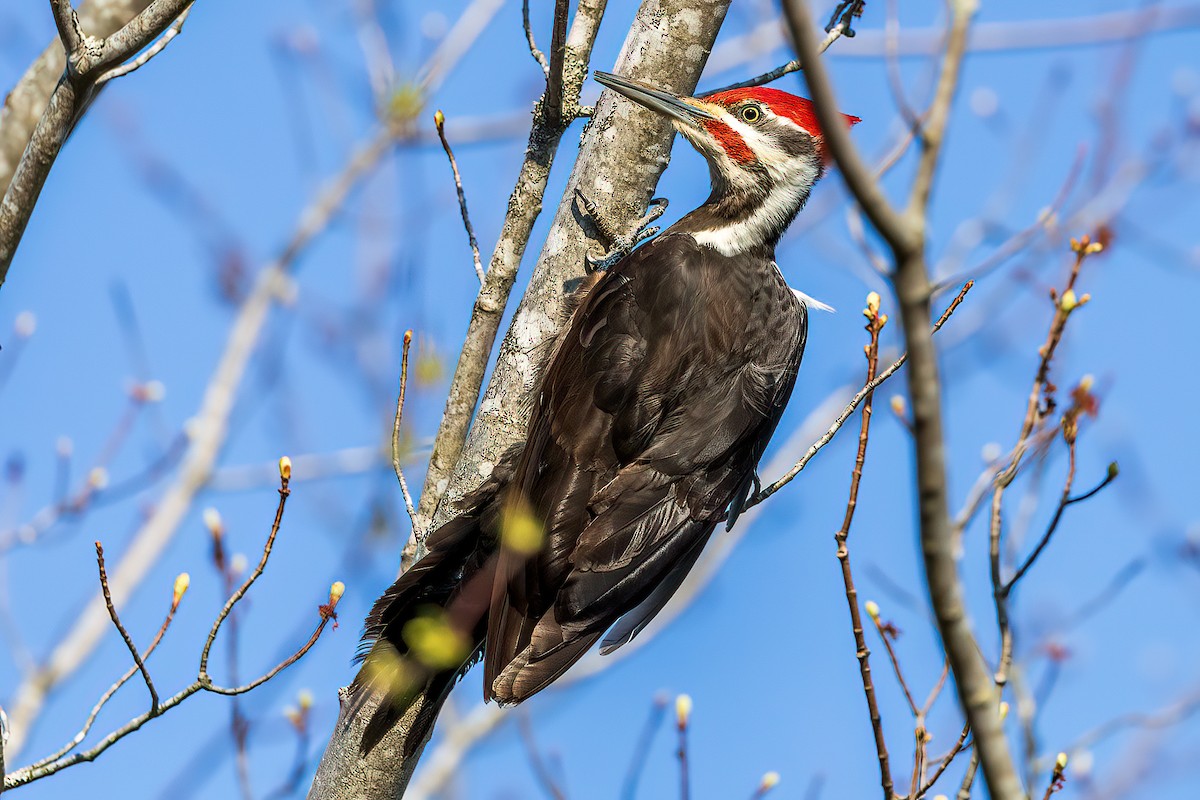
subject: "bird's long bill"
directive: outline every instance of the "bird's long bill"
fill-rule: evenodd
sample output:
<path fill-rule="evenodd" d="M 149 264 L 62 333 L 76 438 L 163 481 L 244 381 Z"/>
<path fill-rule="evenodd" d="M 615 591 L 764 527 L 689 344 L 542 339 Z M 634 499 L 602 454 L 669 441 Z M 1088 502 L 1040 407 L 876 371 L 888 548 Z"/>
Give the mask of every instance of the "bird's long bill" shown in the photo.
<path fill-rule="evenodd" d="M 670 93 L 637 81 L 610 73 L 595 71 L 593 76 L 597 82 L 621 94 L 646 108 L 687 124 L 696 125 L 702 120 L 708 120 L 716 118 L 712 114 Z"/>

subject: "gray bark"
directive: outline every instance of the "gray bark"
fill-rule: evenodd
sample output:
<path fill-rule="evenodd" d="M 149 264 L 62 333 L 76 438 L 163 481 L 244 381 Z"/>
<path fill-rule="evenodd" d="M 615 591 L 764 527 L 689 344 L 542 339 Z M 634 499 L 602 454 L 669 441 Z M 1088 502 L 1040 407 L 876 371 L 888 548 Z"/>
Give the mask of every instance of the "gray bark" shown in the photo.
<path fill-rule="evenodd" d="M 659 117 L 610 94 L 603 95 L 585 132 L 581 150 L 525 295 L 502 344 L 497 365 L 433 525 L 453 514 L 455 502 L 489 475 L 501 453 L 524 436 L 528 405 L 525 400 L 549 345 L 562 326 L 570 290 L 584 274 L 584 258 L 591 243 L 573 198 L 578 186 L 615 222 L 630 224 L 642 214 L 669 159 L 673 129 Z M 643 0 L 614 69 L 617 73 L 647 80 L 676 92 L 693 92 L 731 0 Z M 369 755 L 363 757 L 358 752 L 362 731 L 375 705 L 372 699 L 356 710 L 343 693 L 340 715 L 309 793 L 310 800 L 391 800 L 402 796 L 425 744 L 407 762 L 400 757 L 415 706 Z"/>
<path fill-rule="evenodd" d="M 25 149 L 65 68 L 66 59 L 62 43 L 56 38 L 31 65 L 6 98 L 0 113 L 0 198 L 4 195 Z M 150 4 L 150 0 L 89 0 L 78 7 L 78 14 L 82 28 L 95 36 L 105 38 L 116 32 Z"/>

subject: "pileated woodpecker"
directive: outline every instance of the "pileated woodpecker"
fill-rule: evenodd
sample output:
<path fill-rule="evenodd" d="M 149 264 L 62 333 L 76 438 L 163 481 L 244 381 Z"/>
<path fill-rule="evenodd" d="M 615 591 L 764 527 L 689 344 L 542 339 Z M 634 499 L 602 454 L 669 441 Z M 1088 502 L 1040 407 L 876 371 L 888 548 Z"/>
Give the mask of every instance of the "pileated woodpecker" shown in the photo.
<path fill-rule="evenodd" d="M 680 97 L 628 78 L 597 72 L 597 82 L 666 117 L 709 163 L 713 191 L 706 202 L 647 244 L 620 258 L 581 299 L 539 380 L 526 441 L 502 461 L 482 488 L 462 502 L 465 511 L 427 537 L 428 553 L 379 598 L 366 622 L 358 689 L 383 691 L 387 697 L 368 725 L 362 747 L 370 750 L 421 690 L 430 698 L 410 723 L 410 751 L 428 738 L 441 697 L 482 653 L 485 699 L 516 704 L 548 686 L 603 637 L 603 654 L 625 644 L 641 631 L 677 590 L 720 521 L 732 525 L 756 483 L 755 470 L 793 389 L 808 330 L 805 297 L 789 288 L 774 261 L 774 247 L 804 204 L 828 160 L 811 102 L 769 87 L 731 90 L 699 98 Z"/>

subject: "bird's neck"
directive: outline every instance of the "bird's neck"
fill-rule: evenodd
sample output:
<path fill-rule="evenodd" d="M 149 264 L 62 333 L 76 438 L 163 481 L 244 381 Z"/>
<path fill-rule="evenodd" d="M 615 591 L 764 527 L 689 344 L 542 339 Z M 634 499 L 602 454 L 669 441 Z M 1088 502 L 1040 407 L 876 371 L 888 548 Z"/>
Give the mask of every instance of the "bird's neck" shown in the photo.
<path fill-rule="evenodd" d="M 774 248 L 806 202 L 813 186 L 821 173 L 821 165 L 817 164 L 794 166 L 784 174 L 773 174 L 763 167 L 759 179 L 734 182 L 714 173 L 712 194 L 704 204 L 687 215 L 677 224 L 676 229 L 690 234 L 702 245 L 710 247 L 728 256 L 757 252 L 773 259 Z"/>

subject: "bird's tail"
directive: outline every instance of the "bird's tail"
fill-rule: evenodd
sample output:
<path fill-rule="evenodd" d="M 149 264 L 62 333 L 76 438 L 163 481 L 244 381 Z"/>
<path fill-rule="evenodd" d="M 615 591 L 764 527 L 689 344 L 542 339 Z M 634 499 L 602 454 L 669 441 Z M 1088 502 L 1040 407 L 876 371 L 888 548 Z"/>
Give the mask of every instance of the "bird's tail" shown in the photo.
<path fill-rule="evenodd" d="M 486 631 L 486 616 L 495 562 L 495 526 L 503 490 L 511 476 L 511 458 L 504 458 L 481 488 L 461 500 L 461 513 L 428 536 L 426 541 L 427 553 L 378 598 L 366 620 L 357 658 L 363 665 L 351 685 L 353 703 L 360 704 L 376 693 L 382 700 L 366 726 L 360 748 L 364 754 L 374 748 L 419 699 L 420 705 L 405 736 L 405 758 L 411 755 L 429 738 L 439 709 L 454 684 L 481 655 Z"/>

